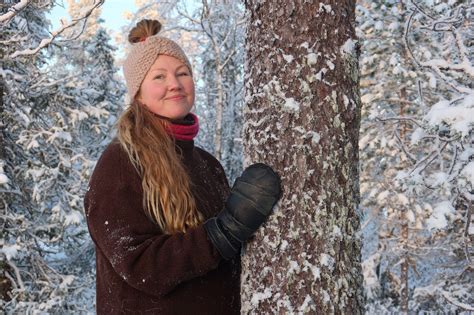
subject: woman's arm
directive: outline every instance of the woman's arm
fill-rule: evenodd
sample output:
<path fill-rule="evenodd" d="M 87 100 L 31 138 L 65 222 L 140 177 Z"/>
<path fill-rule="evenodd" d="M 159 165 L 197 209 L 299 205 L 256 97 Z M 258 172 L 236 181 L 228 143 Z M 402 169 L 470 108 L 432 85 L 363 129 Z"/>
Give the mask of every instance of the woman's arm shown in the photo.
<path fill-rule="evenodd" d="M 185 233 L 178 233 L 171 235 L 165 235 L 161 233 L 156 225 L 147 217 L 142 208 L 141 187 L 137 187 L 140 183 L 136 179 L 136 174 L 127 157 L 118 144 L 111 144 L 99 160 L 91 178 L 89 189 L 85 197 L 84 203 L 90 234 L 96 245 L 106 257 L 116 272 L 132 287 L 152 295 L 162 296 L 173 290 L 177 285 L 193 278 L 201 276 L 216 268 L 222 258 L 207 236 L 205 229 L 202 225 L 190 229 Z"/>

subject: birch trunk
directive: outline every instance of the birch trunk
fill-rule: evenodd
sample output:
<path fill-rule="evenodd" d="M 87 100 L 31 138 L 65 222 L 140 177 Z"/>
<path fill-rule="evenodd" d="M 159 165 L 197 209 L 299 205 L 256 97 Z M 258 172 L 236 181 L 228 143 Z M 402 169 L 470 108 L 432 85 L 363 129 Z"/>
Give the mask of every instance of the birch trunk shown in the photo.
<path fill-rule="evenodd" d="M 359 314 L 363 312 L 364 301 L 362 283 L 358 204 L 359 200 L 358 147 L 360 112 L 358 53 L 355 36 L 355 1 L 292 1 L 288 2 L 247 0 L 245 4 L 248 18 L 245 68 L 246 104 L 244 111 L 244 166 L 257 162 L 264 162 L 272 166 L 282 177 L 283 195 L 272 215 L 251 241 L 246 244 L 242 261 L 242 314 L 283 314 L 300 313 L 323 314 Z"/>

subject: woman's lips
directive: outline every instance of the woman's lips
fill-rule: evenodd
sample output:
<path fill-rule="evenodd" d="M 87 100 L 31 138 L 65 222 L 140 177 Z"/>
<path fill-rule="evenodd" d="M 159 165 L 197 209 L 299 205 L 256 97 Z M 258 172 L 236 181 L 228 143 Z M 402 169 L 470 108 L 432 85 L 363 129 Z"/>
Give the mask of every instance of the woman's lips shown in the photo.
<path fill-rule="evenodd" d="M 184 98 L 184 96 L 177 96 L 175 97 L 167 98 L 167 100 L 179 100 Z"/>

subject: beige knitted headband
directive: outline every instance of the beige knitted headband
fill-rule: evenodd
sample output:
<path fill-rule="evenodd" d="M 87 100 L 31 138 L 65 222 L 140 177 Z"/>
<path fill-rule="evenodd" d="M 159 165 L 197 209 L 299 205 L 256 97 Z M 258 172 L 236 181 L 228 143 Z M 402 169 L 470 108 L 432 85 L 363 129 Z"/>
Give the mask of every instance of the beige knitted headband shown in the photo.
<path fill-rule="evenodd" d="M 123 65 L 123 70 L 130 100 L 133 101 L 147 73 L 156 60 L 158 55 L 162 54 L 174 57 L 178 59 L 187 65 L 192 76 L 192 67 L 187 57 L 184 52 L 178 44 L 172 40 L 158 35 L 154 35 L 145 38 L 141 41 L 133 44 L 131 49 Z"/>

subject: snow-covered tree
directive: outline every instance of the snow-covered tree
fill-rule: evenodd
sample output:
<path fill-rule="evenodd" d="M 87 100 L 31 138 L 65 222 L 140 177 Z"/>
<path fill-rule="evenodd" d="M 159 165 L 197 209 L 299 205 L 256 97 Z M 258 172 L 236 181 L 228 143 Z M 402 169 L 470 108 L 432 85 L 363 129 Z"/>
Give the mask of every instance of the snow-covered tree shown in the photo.
<path fill-rule="evenodd" d="M 397 311 L 421 311 L 454 312 L 473 309 L 471 272 L 472 240 L 471 219 L 473 178 L 470 164 L 472 154 L 473 124 L 472 55 L 468 51 L 470 44 L 469 30 L 472 26 L 469 21 L 473 14 L 466 2 L 445 1 L 408 2 L 382 1 L 361 1 L 358 6 L 359 18 L 359 35 L 363 41 L 363 55 L 361 59 L 363 115 L 360 146 L 361 151 L 363 204 L 367 215 L 364 263 L 366 286 L 369 298 L 368 312 Z"/>
<path fill-rule="evenodd" d="M 77 25 L 69 30 L 68 31 L 71 37 L 83 38 L 91 38 L 97 33 L 100 26 L 102 9 L 101 7 L 97 7 L 86 19 L 82 19 Z M 67 11 L 71 19 L 76 19 L 80 18 L 83 14 L 82 10 L 94 4 L 97 0 L 66 0 L 67 4 Z"/>
<path fill-rule="evenodd" d="M 31 310 L 57 313 L 85 311 L 94 307 L 88 301 L 93 298 L 95 284 L 93 250 L 82 212 L 82 200 L 88 180 L 98 154 L 106 144 L 117 107 L 121 105 L 124 88 L 114 77 L 117 69 L 113 64 L 113 49 L 105 32 L 99 29 L 95 36 L 84 49 L 87 60 L 74 63 L 79 60 L 68 58 L 71 48 L 78 45 L 72 41 L 59 42 L 39 51 L 15 56 L 15 51 L 25 51 L 30 47 L 40 47 L 41 40 L 48 38 L 48 26 L 45 14 L 46 7 L 39 8 L 27 6 L 7 22 L 2 31 L 2 43 L 7 43 L 2 58 L 2 79 L 6 89 L 2 117 L 8 128 L 2 130 L 4 152 L 3 173 L 1 191 L 4 202 L 1 215 L 4 228 L 2 232 L 0 257 L 3 275 L 2 280 L 8 288 L 1 296 L 2 309 L 12 313 L 27 313 Z"/>
<path fill-rule="evenodd" d="M 255 241 L 247 244 L 242 261 L 242 313 L 287 314 L 303 313 L 326 314 L 361 314 L 364 306 L 362 283 L 359 229 L 358 145 L 360 116 L 358 53 L 355 37 L 355 1 L 315 1 L 282 5 L 277 1 L 247 1 L 246 7 L 248 16 L 245 71 L 244 144 L 245 165 L 255 162 L 265 162 L 275 168 L 282 177 L 283 195 L 273 214 L 255 236 Z"/>
<path fill-rule="evenodd" d="M 24 49 L 27 44 L 36 45 L 47 35 L 47 26 L 43 10 L 37 10 L 35 2 L 29 6 L 23 7 L 21 12 L 10 17 L 2 22 L 0 49 L 2 60 L 1 64 L 2 108 L 1 114 L 2 130 L 2 169 L 1 194 L 2 198 L 1 213 L 2 222 L 0 258 L 2 289 L 1 304 L 3 309 L 12 309 L 7 305 L 16 305 L 20 300 L 27 301 L 38 291 L 37 275 L 31 275 L 21 270 L 21 265 L 35 263 L 39 271 L 43 271 L 43 264 L 34 254 L 43 249 L 37 249 L 37 240 L 29 235 L 35 235 L 38 230 L 44 229 L 44 225 L 35 225 L 37 218 L 32 212 L 34 208 L 31 194 L 33 185 L 26 187 L 22 184 L 25 180 L 23 174 L 18 174 L 25 166 L 29 162 L 29 158 L 17 141 L 21 132 L 26 129 L 31 121 L 30 113 L 42 111 L 44 99 L 40 97 L 31 89 L 25 88 L 45 78 L 38 68 L 45 64 L 45 53 L 38 54 L 34 60 L 23 56 L 14 59 L 9 56 L 16 51 Z M 9 7 L 2 7 L 2 18 L 8 13 Z"/>
<path fill-rule="evenodd" d="M 241 3 L 233 1 L 214 0 L 210 2 L 203 0 L 198 19 L 200 28 L 205 40 L 200 56 L 200 71 L 203 81 L 202 93 L 205 97 L 203 103 L 198 107 L 203 115 L 203 133 L 205 137 L 204 141 L 206 148 L 216 156 L 222 163 L 231 182 L 242 172 L 242 143 L 241 139 L 243 92 L 243 58 L 244 24 L 243 7 Z"/>

